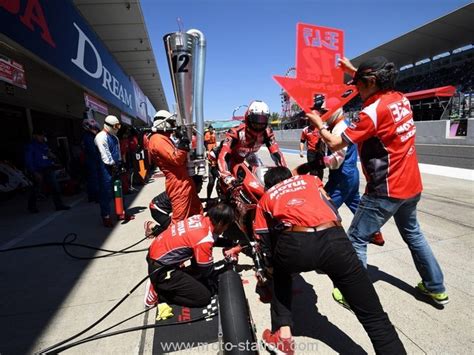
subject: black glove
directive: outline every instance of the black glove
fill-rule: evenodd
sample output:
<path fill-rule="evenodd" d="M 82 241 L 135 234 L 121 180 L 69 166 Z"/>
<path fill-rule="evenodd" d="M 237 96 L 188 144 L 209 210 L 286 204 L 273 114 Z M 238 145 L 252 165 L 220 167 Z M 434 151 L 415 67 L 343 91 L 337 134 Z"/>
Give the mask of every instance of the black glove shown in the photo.
<path fill-rule="evenodd" d="M 110 165 L 106 165 L 106 168 L 109 173 L 112 177 L 116 177 L 117 174 L 119 170 L 118 166 L 116 164 L 112 164 Z"/>
<path fill-rule="evenodd" d="M 177 148 L 182 150 L 189 151 L 190 151 L 190 141 L 186 135 L 184 135 L 180 140 L 178 144 L 177 143 Z"/>
<path fill-rule="evenodd" d="M 126 174 L 127 172 L 127 170 L 125 166 L 125 163 L 121 161 L 118 166 L 118 170 L 117 174 L 120 175 Z"/>
<path fill-rule="evenodd" d="M 186 136 L 185 132 L 186 131 L 180 128 L 179 128 L 175 130 L 174 134 L 177 139 L 180 139 L 184 137 L 182 136 Z"/>

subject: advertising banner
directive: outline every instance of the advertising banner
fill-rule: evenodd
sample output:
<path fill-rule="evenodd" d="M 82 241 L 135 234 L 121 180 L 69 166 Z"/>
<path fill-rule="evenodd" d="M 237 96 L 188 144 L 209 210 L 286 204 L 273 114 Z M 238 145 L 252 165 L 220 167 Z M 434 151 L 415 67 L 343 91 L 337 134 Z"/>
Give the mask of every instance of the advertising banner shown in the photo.
<path fill-rule="evenodd" d="M 21 88 L 26 89 L 27 87 L 26 83 L 25 72 L 22 65 L 18 63 L 3 55 L 0 55 L 0 80 L 11 84 Z"/>
<path fill-rule="evenodd" d="M 12 0 L 8 1 L 0 1 L 0 32 L 82 85 L 122 111 L 133 116 L 137 115 L 132 83 L 129 77 L 111 55 L 105 46 L 78 11 L 71 0 L 52 1 L 40 0 Z"/>
<path fill-rule="evenodd" d="M 104 103 L 98 99 L 84 92 L 84 96 L 85 106 L 93 111 L 100 113 L 106 116 L 108 115 L 108 108 L 107 104 Z"/>
<path fill-rule="evenodd" d="M 147 98 L 142 91 L 139 86 L 136 82 L 132 76 L 131 79 L 131 83 L 132 81 L 134 95 L 135 103 L 136 116 L 142 120 L 143 122 L 148 123 L 147 116 Z"/>
<path fill-rule="evenodd" d="M 148 97 L 146 97 L 147 105 L 147 109 L 148 123 L 151 124 L 152 124 L 154 115 L 155 115 L 157 111 L 151 102 Z"/>
<path fill-rule="evenodd" d="M 121 122 L 130 126 L 132 125 L 132 118 L 128 116 L 127 115 L 122 113 L 120 118 Z"/>

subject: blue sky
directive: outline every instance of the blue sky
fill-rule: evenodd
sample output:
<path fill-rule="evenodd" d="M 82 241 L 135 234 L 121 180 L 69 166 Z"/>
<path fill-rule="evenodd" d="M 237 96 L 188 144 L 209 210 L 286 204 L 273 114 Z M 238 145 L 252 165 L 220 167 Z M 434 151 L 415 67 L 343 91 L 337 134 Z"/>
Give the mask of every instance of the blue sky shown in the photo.
<path fill-rule="evenodd" d="M 178 31 L 177 17 L 181 18 L 184 30 L 195 28 L 203 32 L 207 41 L 207 52 L 204 99 L 204 120 L 226 120 L 231 118 L 234 107 L 247 104 L 254 99 L 261 99 L 268 103 L 272 112 L 281 112 L 280 87 L 273 79 L 272 75 L 284 75 L 287 69 L 295 65 L 296 26 L 298 22 L 342 29 L 345 33 L 345 56 L 352 58 L 448 13 L 470 2 L 466 0 L 329 0 L 324 1 L 316 0 L 141 0 L 142 7 L 168 104 L 171 108 L 175 101 L 162 39 L 164 34 Z M 241 108 L 235 115 L 243 114 L 245 108 Z"/>

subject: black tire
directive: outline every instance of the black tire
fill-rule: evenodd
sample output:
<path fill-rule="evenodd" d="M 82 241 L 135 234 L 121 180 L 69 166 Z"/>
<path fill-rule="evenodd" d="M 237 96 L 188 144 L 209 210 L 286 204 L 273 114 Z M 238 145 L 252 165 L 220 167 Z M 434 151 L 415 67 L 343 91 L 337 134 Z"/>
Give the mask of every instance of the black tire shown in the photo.
<path fill-rule="evenodd" d="M 248 305 L 240 276 L 234 270 L 228 270 L 220 275 L 219 280 L 219 308 L 222 331 L 222 345 L 223 353 L 231 355 L 236 354 L 258 354 L 258 346 L 255 335 L 253 324 L 249 312 Z"/>

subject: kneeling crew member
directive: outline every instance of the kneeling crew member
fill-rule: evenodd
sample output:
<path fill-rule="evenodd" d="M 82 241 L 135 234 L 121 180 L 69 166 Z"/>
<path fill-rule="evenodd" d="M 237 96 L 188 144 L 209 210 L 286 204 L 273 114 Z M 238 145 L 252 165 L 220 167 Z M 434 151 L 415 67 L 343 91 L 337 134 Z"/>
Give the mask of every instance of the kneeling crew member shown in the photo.
<path fill-rule="evenodd" d="M 217 237 L 227 230 L 228 226 L 233 222 L 234 216 L 233 210 L 229 205 L 219 204 L 208 211 L 207 217 L 200 215 L 195 215 L 186 219 L 170 225 L 168 229 L 153 240 L 147 256 L 148 267 L 151 283 L 147 282 L 145 305 L 151 307 L 159 302 L 163 302 L 190 307 L 202 307 L 210 303 L 212 294 L 216 289 L 217 274 L 214 269 L 212 249 Z M 193 267 L 197 272 L 197 276 L 192 275 L 184 270 L 179 266 L 184 262 L 193 258 Z"/>
<path fill-rule="evenodd" d="M 381 354 L 406 354 L 405 350 L 392 324 L 384 311 L 374 288 L 356 254 L 340 222 L 340 217 L 323 189 L 321 180 L 313 175 L 292 176 L 291 171 L 283 166 L 269 169 L 264 178 L 267 190 L 258 203 L 254 225 L 255 236 L 264 243 L 263 249 L 271 252 L 270 259 L 273 265 L 273 295 L 271 306 L 272 331 L 266 329 L 263 334 L 263 339 L 267 346 L 286 354 L 294 354 L 294 343 L 291 332 L 292 322 L 291 302 L 292 298 L 292 274 L 316 270 L 321 270 L 326 273 L 337 287 L 341 289 L 352 309 L 370 337 L 376 353 Z"/>

